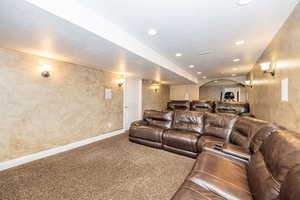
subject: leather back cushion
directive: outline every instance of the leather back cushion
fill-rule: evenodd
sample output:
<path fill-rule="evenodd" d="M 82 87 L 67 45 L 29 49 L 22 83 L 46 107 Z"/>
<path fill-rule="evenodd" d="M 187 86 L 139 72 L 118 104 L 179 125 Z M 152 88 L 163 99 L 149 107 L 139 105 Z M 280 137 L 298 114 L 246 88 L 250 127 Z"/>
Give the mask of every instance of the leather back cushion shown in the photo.
<path fill-rule="evenodd" d="M 190 110 L 190 102 L 188 101 L 170 101 L 169 103 L 168 101 L 167 109 L 170 110 L 174 110 L 172 111 L 179 110 L 186 110 L 186 111 Z"/>
<path fill-rule="evenodd" d="M 295 167 L 300 164 L 300 134 L 285 130 L 279 130 L 269 136 L 264 142 L 258 151 L 251 157 L 251 161 L 248 168 L 248 178 L 250 187 L 252 192 L 255 199 L 277 199 L 278 197 L 281 185 L 284 181 L 289 171 Z"/>
<path fill-rule="evenodd" d="M 192 101 L 190 105 L 191 105 L 191 110 L 196 111 L 212 112 L 213 112 L 214 106 L 214 102 L 212 101 Z"/>
<path fill-rule="evenodd" d="M 149 110 L 145 110 L 144 113 L 144 120 L 148 122 L 148 125 L 153 126 L 159 127 L 164 129 L 168 129 L 171 128 L 173 116 L 173 112 L 171 111 L 161 111 Z"/>
<path fill-rule="evenodd" d="M 211 135 L 216 137 L 225 139 L 227 142 L 230 134 L 232 130 L 234 124 L 238 118 L 238 116 L 233 114 L 228 114 L 222 113 L 218 114 L 214 113 L 206 113 L 204 130 L 204 134 L 207 135 Z"/>
<path fill-rule="evenodd" d="M 204 123 L 204 117 L 205 113 L 201 112 L 191 111 L 175 111 L 174 120 L 172 128 L 176 129 L 181 130 L 196 132 L 202 135 Z"/>
<path fill-rule="evenodd" d="M 233 128 L 232 132 L 230 136 L 230 142 L 237 145 L 242 146 L 244 149 L 248 151 L 249 150 L 250 142 L 253 137 L 257 132 L 258 130 L 264 126 L 265 126 L 269 123 L 266 121 L 265 121 L 250 117 L 240 117 L 236 122 Z"/>
<path fill-rule="evenodd" d="M 299 200 L 300 196 L 300 165 L 298 166 L 293 168 L 288 174 L 285 181 L 282 185 L 280 192 L 280 200 Z"/>
<path fill-rule="evenodd" d="M 250 111 L 248 103 L 232 102 L 216 102 L 215 108 L 215 112 L 218 113 L 231 113 L 235 114 L 248 113 Z"/>

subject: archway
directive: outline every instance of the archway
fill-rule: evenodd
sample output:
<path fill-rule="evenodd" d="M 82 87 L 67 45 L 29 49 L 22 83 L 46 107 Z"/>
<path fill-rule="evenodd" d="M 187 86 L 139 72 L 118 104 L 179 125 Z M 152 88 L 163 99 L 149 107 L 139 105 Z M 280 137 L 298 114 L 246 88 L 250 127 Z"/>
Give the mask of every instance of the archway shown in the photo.
<path fill-rule="evenodd" d="M 238 102 L 246 102 L 247 98 L 247 94 L 246 85 L 243 83 L 234 80 L 226 79 L 214 79 L 216 80 L 211 80 L 205 83 L 199 87 L 199 99 L 202 100 L 223 101 L 226 97 L 230 96 L 230 100 Z"/>

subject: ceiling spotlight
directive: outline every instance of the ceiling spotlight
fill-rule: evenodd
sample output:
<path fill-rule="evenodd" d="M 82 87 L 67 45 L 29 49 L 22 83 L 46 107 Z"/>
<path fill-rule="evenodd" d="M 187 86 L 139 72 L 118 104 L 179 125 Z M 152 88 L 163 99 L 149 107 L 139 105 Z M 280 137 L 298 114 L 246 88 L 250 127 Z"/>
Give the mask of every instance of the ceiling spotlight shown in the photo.
<path fill-rule="evenodd" d="M 237 4 L 241 6 L 248 5 L 250 3 L 251 3 L 252 0 L 238 0 Z"/>
<path fill-rule="evenodd" d="M 205 79 L 208 77 L 204 76 L 201 78 Z"/>
<path fill-rule="evenodd" d="M 189 68 L 194 68 L 196 66 L 193 65 L 189 65 Z"/>
<path fill-rule="evenodd" d="M 153 36 L 157 34 L 157 31 L 154 29 L 149 29 L 148 32 L 149 35 Z"/>
<path fill-rule="evenodd" d="M 196 73 L 199 74 L 199 75 L 203 73 L 199 71 Z"/>
<path fill-rule="evenodd" d="M 237 58 L 232 60 L 234 61 L 232 62 L 239 62 L 241 60 Z"/>
<path fill-rule="evenodd" d="M 239 40 L 241 41 L 236 41 L 235 43 L 238 47 L 238 45 L 242 45 L 246 42 L 243 40 Z"/>
<path fill-rule="evenodd" d="M 176 53 L 175 56 L 177 57 L 181 57 L 182 55 L 182 53 Z"/>

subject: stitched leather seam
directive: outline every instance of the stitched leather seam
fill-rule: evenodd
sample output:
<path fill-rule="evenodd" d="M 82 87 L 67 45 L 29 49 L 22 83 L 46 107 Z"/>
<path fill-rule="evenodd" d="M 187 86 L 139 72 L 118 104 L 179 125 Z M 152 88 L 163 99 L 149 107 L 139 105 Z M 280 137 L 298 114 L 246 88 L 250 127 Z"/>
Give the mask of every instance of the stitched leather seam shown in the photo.
<path fill-rule="evenodd" d="M 185 188 L 193 191 L 197 193 L 201 196 L 209 200 L 213 200 L 212 199 L 206 196 L 200 192 L 192 188 L 187 186 L 183 186 L 182 188 Z"/>

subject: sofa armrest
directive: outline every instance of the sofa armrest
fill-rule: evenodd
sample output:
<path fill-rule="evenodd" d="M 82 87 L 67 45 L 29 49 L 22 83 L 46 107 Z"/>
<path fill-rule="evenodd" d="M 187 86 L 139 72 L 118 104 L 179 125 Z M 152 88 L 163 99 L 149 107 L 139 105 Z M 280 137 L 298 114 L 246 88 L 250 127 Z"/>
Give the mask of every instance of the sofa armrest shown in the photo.
<path fill-rule="evenodd" d="M 148 124 L 148 122 L 144 120 L 137 120 L 139 121 L 135 121 L 131 123 L 131 126 L 147 126 Z"/>
<path fill-rule="evenodd" d="M 225 153 L 239 158 L 244 159 L 249 161 L 251 156 L 246 150 L 239 146 L 231 144 L 225 143 L 227 144 L 224 144 L 221 150 L 221 151 Z"/>

